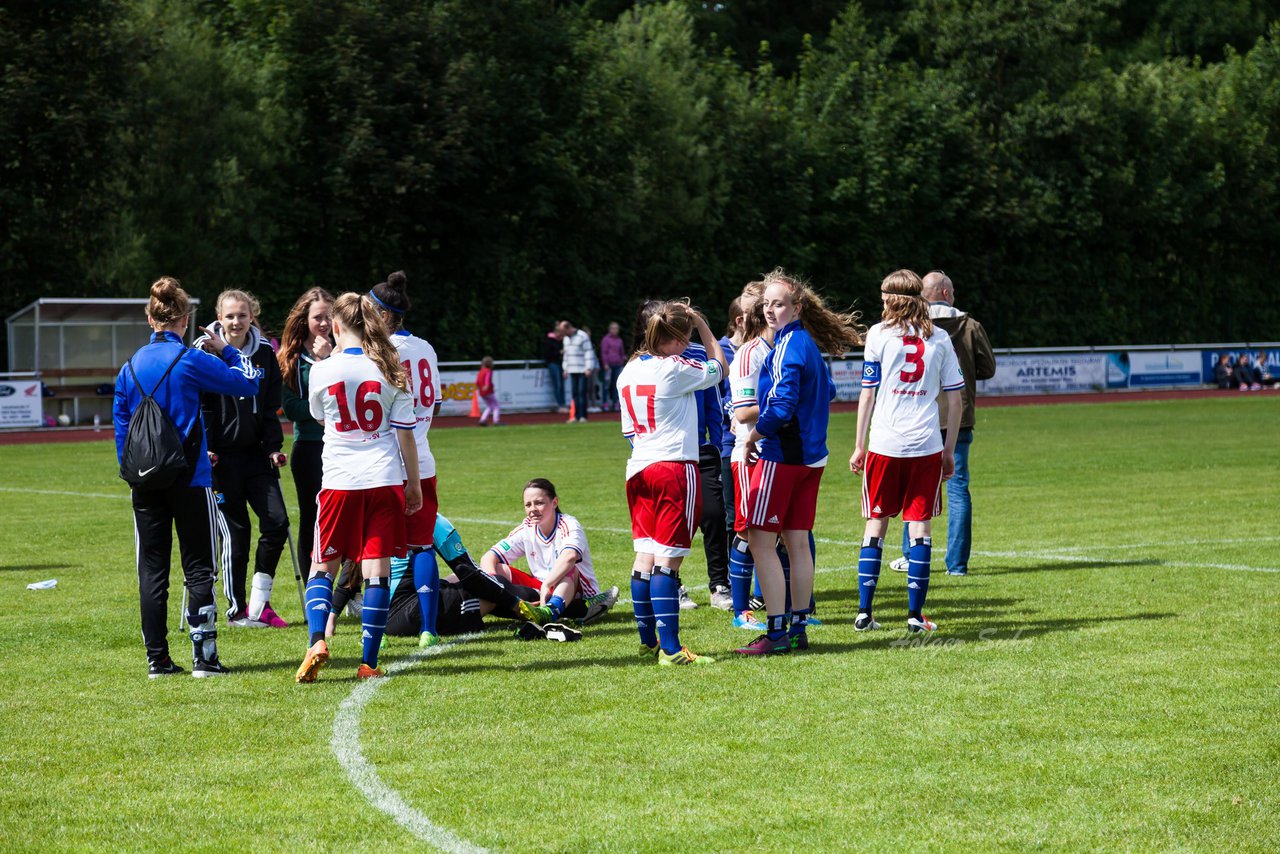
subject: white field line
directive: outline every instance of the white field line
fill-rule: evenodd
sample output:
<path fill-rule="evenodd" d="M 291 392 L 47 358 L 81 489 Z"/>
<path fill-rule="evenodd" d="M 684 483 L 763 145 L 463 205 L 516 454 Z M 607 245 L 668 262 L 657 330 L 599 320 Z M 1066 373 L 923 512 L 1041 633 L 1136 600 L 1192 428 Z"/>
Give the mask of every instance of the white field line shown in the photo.
<path fill-rule="evenodd" d="M 972 554 L 983 557 L 1018 558 L 1083 562 L 1097 560 L 1088 553 L 1098 551 L 1131 551 L 1148 548 L 1261 543 L 1280 540 L 1280 536 L 1261 536 L 1252 538 L 1198 539 L 1152 543 L 1076 546 L 1061 545 L 1051 547 L 1057 551 L 992 551 L 974 550 Z M 1258 567 L 1234 564 L 1169 561 L 1160 560 L 1160 566 L 1177 568 L 1202 568 L 1252 572 L 1280 573 L 1279 567 Z M 129 494 L 116 494 L 7 487 L 0 487 L 0 492 L 128 500 Z M 459 517 L 450 517 L 455 521 L 467 524 L 512 528 L 518 521 Z M 822 544 L 853 547 L 860 545 L 861 541 L 815 537 L 815 541 Z M 602 533 L 630 535 L 631 529 L 596 526 L 588 527 L 584 530 Z M 289 510 L 297 510 L 296 506 L 290 506 Z"/>
<path fill-rule="evenodd" d="M 360 743 L 360 720 L 363 710 L 379 688 L 391 680 L 385 678 L 367 680 L 358 685 L 340 705 L 335 716 L 330 746 L 350 781 L 374 807 L 387 815 L 419 839 L 442 851 L 471 854 L 487 850 L 461 838 L 432 821 L 405 801 L 403 797 L 382 780 L 375 767 L 362 753 Z M 457 636 L 444 644 L 418 651 L 386 667 L 388 677 L 413 667 L 429 656 L 440 654 L 453 645 L 474 640 L 484 635 L 479 632 Z"/>

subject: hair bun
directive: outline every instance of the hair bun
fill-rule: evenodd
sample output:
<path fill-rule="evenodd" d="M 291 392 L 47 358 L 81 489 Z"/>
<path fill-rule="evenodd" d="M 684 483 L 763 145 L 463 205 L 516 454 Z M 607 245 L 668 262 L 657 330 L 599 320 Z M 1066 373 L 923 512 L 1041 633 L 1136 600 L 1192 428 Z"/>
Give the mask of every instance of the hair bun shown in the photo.
<path fill-rule="evenodd" d="M 387 279 L 387 285 L 396 292 L 403 294 L 407 291 L 407 275 L 402 271 L 397 271 L 390 274 Z"/>
<path fill-rule="evenodd" d="M 175 279 L 165 276 L 155 281 L 152 285 L 150 291 L 150 295 L 159 301 L 168 302 L 172 301 L 179 289 L 178 283 Z"/>

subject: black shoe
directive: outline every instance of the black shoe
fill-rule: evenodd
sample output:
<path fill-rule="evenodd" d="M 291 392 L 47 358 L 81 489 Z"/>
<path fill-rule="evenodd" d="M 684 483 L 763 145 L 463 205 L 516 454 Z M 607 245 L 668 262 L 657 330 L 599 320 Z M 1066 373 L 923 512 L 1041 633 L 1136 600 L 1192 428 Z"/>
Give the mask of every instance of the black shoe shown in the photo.
<path fill-rule="evenodd" d="M 185 672 L 182 668 L 174 663 L 171 658 L 167 657 L 161 660 L 152 661 L 149 663 L 148 678 L 153 679 L 167 676 L 178 675 Z"/>
<path fill-rule="evenodd" d="M 535 640 L 546 639 L 547 635 L 546 630 L 541 626 L 533 622 L 524 622 L 519 624 L 515 632 L 517 638 L 524 640 Z"/>
<path fill-rule="evenodd" d="M 543 626 L 546 639 L 559 642 L 568 642 L 581 640 L 583 632 L 560 623 L 551 623 Z"/>
<path fill-rule="evenodd" d="M 761 612 L 764 612 L 765 608 L 765 601 L 759 597 L 752 596 L 749 601 L 749 610 Z"/>
<path fill-rule="evenodd" d="M 199 658 L 194 659 L 192 674 L 194 678 L 204 678 L 214 676 L 220 676 L 229 674 L 232 670 L 221 663 L 217 657 L 210 660 Z"/>

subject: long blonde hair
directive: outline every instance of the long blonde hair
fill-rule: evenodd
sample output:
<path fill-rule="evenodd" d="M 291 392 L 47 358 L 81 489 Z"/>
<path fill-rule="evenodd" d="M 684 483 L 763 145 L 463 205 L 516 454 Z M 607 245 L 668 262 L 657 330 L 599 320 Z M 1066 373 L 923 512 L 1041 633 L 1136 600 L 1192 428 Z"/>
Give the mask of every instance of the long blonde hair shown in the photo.
<path fill-rule="evenodd" d="M 369 358 L 374 361 L 385 378 L 394 386 L 404 391 L 409 392 L 409 380 L 407 372 L 399 360 L 398 352 L 390 340 L 386 326 L 375 303 L 365 295 L 349 292 L 338 297 L 332 308 L 332 317 L 341 327 L 358 335 Z"/>
<path fill-rule="evenodd" d="M 215 303 L 215 314 L 220 320 L 223 303 L 228 299 L 245 303 L 249 310 L 252 325 L 260 328 L 259 319 L 261 308 L 259 300 L 252 293 L 239 289 L 226 289 L 219 294 Z"/>
<path fill-rule="evenodd" d="M 297 368 L 301 354 L 306 348 L 310 337 L 309 316 L 313 304 L 318 301 L 333 304 L 334 298 L 328 291 L 320 287 L 312 287 L 300 296 L 287 315 L 277 357 L 284 383 L 291 388 L 295 388 Z"/>
<path fill-rule="evenodd" d="M 771 285 L 781 285 L 789 290 L 803 326 L 818 347 L 833 356 L 838 356 L 864 343 L 866 328 L 860 322 L 861 314 L 855 311 L 840 313 L 828 308 L 820 295 L 806 284 L 778 267 L 764 277 L 761 283 L 761 293 Z"/>
<path fill-rule="evenodd" d="M 925 340 L 933 336 L 934 326 L 930 317 L 928 302 L 922 297 L 923 284 L 918 275 L 911 270 L 901 269 L 891 273 L 882 280 L 881 293 L 884 298 L 884 310 L 881 322 L 886 326 L 896 327 L 904 334 L 913 331 Z"/>
<path fill-rule="evenodd" d="M 743 321 L 742 335 L 744 343 L 751 340 L 768 335 L 769 331 L 763 312 L 763 295 L 765 287 L 764 280 L 749 282 L 744 288 L 739 298 L 742 309 Z"/>

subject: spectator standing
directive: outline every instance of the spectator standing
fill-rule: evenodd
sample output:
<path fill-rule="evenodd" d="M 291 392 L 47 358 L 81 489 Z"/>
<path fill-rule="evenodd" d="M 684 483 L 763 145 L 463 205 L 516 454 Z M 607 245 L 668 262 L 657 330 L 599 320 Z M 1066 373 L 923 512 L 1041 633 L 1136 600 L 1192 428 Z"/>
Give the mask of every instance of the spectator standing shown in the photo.
<path fill-rule="evenodd" d="M 600 352 L 604 385 L 602 403 L 605 411 L 618 411 L 616 381 L 627 360 L 626 346 L 620 335 L 620 324 L 612 321 L 608 327 L 608 333 L 601 339 Z"/>
<path fill-rule="evenodd" d="M 568 413 L 565 395 L 564 379 L 562 365 L 563 339 L 562 328 L 567 321 L 560 321 L 548 332 L 543 340 L 542 358 L 546 363 L 551 390 L 559 413 Z"/>
<path fill-rule="evenodd" d="M 929 315 L 935 325 L 948 333 L 964 377 L 964 387 L 961 392 L 963 407 L 955 448 L 955 474 L 947 481 L 948 533 L 945 563 L 949 575 L 967 576 L 971 547 L 972 504 L 969 486 L 969 455 L 976 419 L 976 381 L 992 378 L 995 373 L 995 358 L 989 339 L 981 323 L 966 313 L 954 308 L 955 292 L 952 280 L 942 271 L 932 271 L 923 278 L 922 297 L 929 302 Z M 896 571 L 908 571 L 909 525 L 903 524 L 902 558 L 890 564 Z M 949 430 L 947 408 L 939 406 L 940 423 L 944 443 Z"/>
<path fill-rule="evenodd" d="M 576 328 L 572 323 L 566 320 L 561 322 L 560 328 L 563 338 L 562 368 L 564 378 L 569 380 L 571 397 L 573 402 L 573 420 L 586 423 L 588 414 L 588 381 L 598 366 L 589 334 L 585 330 Z"/>
<path fill-rule="evenodd" d="M 486 426 L 486 421 L 491 419 L 493 426 L 498 426 L 500 422 L 500 403 L 496 393 L 494 382 L 493 361 L 492 357 L 486 355 L 481 362 L 481 367 L 476 378 L 476 387 L 482 403 L 482 411 L 479 419 L 478 426 Z"/>

